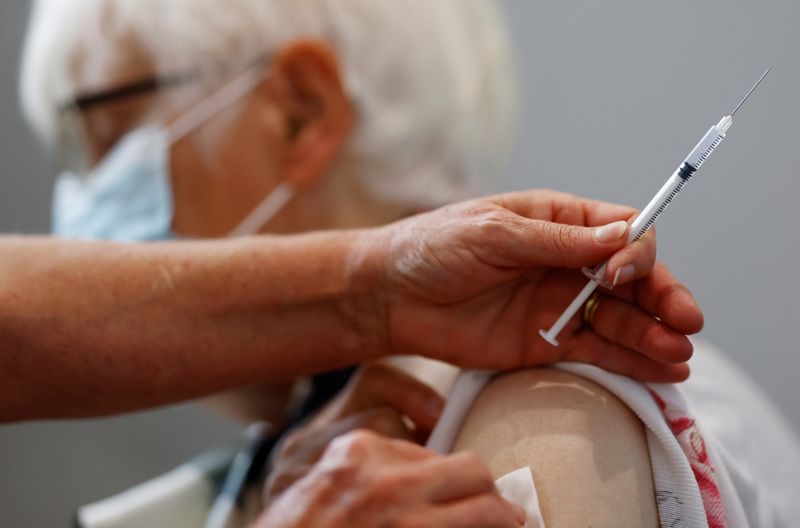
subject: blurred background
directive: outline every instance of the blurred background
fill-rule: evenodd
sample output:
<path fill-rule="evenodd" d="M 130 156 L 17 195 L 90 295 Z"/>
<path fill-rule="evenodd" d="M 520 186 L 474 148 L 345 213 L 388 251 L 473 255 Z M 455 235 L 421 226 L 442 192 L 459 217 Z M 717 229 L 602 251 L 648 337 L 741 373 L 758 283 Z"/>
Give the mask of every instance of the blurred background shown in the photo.
<path fill-rule="evenodd" d="M 642 2 L 636 0 L 574 1 L 503 0 L 516 44 L 523 91 L 519 139 L 510 170 L 503 180 L 503 190 L 546 187 L 642 207 L 709 126 L 730 110 L 768 65 L 774 68 L 764 85 L 739 115 L 728 139 L 659 224 L 659 256 L 693 289 L 708 317 L 704 336 L 734 358 L 781 407 L 797 430 L 800 425 L 797 336 L 800 313 L 800 281 L 796 280 L 800 257 L 796 199 L 800 195 L 799 156 L 794 128 L 800 117 L 800 75 L 797 65 L 799 3 L 788 0 L 747 1 L 737 0 Z M 81 422 L 24 424 L 0 428 L 0 526 L 19 527 L 67 526 L 75 506 L 106 496 L 162 472 L 208 448 L 235 442 L 240 427 L 191 404 L 119 418 Z M 17 102 L 18 59 L 29 5 L 25 0 L 4 0 L 0 5 L 0 190 L 0 232 L 44 233 L 48 230 L 50 192 L 55 170 L 22 121 Z"/>

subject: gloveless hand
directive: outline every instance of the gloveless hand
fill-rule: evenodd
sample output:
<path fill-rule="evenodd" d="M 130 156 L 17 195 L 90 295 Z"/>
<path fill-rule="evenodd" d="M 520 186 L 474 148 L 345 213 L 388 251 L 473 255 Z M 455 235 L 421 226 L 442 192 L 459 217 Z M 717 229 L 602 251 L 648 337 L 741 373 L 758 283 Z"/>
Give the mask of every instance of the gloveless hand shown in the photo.
<path fill-rule="evenodd" d="M 488 468 L 473 454 L 464 452 L 444 457 L 408 441 L 389 439 L 361 429 L 336 438 L 310 472 L 281 494 L 268 508 L 254 528 L 323 528 L 396 526 L 472 528 L 512 528 L 524 526 L 525 512 L 504 500 L 498 493 Z"/>
<path fill-rule="evenodd" d="M 629 221 L 636 215 L 635 209 L 549 191 L 529 191 L 502 195 L 453 205 L 394 224 L 370 234 L 373 257 L 382 263 L 385 298 L 381 315 L 384 319 L 386 346 L 396 353 L 425 355 L 470 368 L 506 369 L 568 361 L 592 363 L 609 370 L 646 381 L 668 382 L 686 379 L 692 346 L 686 335 L 700 331 L 704 318 L 691 293 L 656 261 L 655 233 L 650 233 L 642 240 L 625 247 Z M 561 347 L 550 346 L 537 332 L 550 326 L 588 280 L 578 270 L 583 266 L 593 266 L 609 258 L 607 281 L 617 285 L 603 297 L 590 327 L 577 316 L 560 335 Z"/>
<path fill-rule="evenodd" d="M 277 448 L 277 453 L 264 489 L 264 502 L 269 505 L 289 488 L 311 471 L 331 442 L 338 437 L 359 429 L 372 431 L 388 438 L 423 442 L 435 426 L 444 405 L 443 399 L 433 389 L 397 368 L 386 364 L 375 363 L 361 368 L 338 395 L 307 423 L 288 434 Z"/>

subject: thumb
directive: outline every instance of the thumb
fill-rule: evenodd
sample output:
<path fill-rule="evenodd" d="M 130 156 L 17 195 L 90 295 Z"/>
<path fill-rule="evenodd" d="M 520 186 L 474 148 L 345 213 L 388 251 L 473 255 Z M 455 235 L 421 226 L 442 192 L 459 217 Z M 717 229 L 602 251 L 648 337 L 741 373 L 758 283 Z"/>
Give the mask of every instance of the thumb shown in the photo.
<path fill-rule="evenodd" d="M 600 227 L 585 227 L 538 220 L 530 220 L 530 225 L 521 234 L 515 243 L 519 264 L 525 266 L 543 265 L 556 267 L 577 268 L 596 264 L 606 259 L 625 245 L 629 225 L 624 221 L 617 221 Z"/>
<path fill-rule="evenodd" d="M 383 406 L 387 406 L 406 416 L 416 425 L 428 431 L 432 430 L 438 420 L 444 406 L 444 400 L 433 388 L 398 368 L 380 363 L 375 363 L 364 368 L 359 376 L 360 382 L 356 388 L 357 393 L 354 404 L 350 407 L 353 412 Z"/>

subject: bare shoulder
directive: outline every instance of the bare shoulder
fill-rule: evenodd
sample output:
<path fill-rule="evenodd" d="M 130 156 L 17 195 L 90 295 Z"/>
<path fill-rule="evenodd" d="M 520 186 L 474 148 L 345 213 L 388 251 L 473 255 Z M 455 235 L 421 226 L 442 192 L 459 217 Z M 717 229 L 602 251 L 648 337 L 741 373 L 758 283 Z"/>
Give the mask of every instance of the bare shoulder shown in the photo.
<path fill-rule="evenodd" d="M 472 450 L 485 459 L 496 478 L 526 465 L 531 467 L 547 527 L 643 527 L 658 526 L 651 469 L 643 425 L 633 412 L 610 392 L 588 380 L 559 370 L 544 368 L 504 374 L 489 383 L 470 410 L 455 445 L 455 450 Z"/>

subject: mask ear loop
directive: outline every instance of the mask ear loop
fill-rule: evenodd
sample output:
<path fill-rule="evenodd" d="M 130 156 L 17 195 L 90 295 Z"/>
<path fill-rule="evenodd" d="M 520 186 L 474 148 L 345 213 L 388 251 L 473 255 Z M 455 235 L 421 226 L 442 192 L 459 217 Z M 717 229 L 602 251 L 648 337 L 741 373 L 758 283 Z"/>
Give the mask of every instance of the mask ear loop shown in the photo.
<path fill-rule="evenodd" d="M 173 144 L 185 137 L 205 122 L 251 92 L 262 80 L 264 72 L 260 69 L 248 71 L 237 77 L 206 99 L 198 103 L 165 128 L 169 142 Z M 280 211 L 291 199 L 295 193 L 293 186 L 287 182 L 282 182 L 228 234 L 228 237 L 240 237 L 254 234 Z"/>
<path fill-rule="evenodd" d="M 248 236 L 255 234 L 266 224 L 282 210 L 295 194 L 295 190 L 292 185 L 285 181 L 280 184 L 264 198 L 260 204 L 255 207 L 227 236 L 233 238 Z"/>
<path fill-rule="evenodd" d="M 170 144 L 174 144 L 188 135 L 208 120 L 245 96 L 258 86 L 263 77 L 263 69 L 251 69 L 235 78 L 207 98 L 198 102 L 191 108 L 165 127 Z"/>

